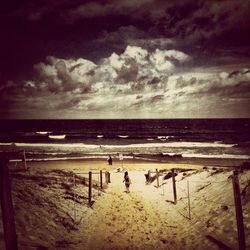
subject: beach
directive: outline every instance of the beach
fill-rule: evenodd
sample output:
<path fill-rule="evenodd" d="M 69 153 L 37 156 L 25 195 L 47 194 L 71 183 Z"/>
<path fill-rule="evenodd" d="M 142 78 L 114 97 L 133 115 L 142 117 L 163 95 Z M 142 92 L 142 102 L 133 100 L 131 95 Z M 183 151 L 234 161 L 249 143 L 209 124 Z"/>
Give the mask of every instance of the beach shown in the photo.
<path fill-rule="evenodd" d="M 17 171 L 22 165 L 21 161 L 16 164 L 10 163 L 12 190 L 19 249 L 37 249 L 42 246 L 46 249 L 193 249 L 218 249 L 218 242 L 233 249 L 237 249 L 237 232 L 232 183 L 233 163 L 225 162 L 217 162 L 216 166 L 205 161 L 185 162 L 163 162 L 129 159 L 123 161 L 115 160 L 111 166 L 104 160 L 93 159 L 86 160 L 27 162 L 28 170 Z M 249 190 L 250 170 L 242 170 L 239 174 L 247 249 L 250 247 L 250 225 L 249 220 L 250 209 Z M 88 174 L 91 170 L 93 174 L 92 205 L 88 205 Z M 165 178 L 172 169 L 176 169 L 176 185 L 177 199 L 174 205 L 174 199 L 172 178 Z M 110 172 L 111 183 L 103 183 L 103 189 L 100 188 L 100 170 Z M 131 180 L 130 193 L 126 193 L 123 181 L 124 171 L 128 171 Z M 156 168 L 159 172 L 159 178 L 154 178 L 154 182 L 146 183 L 145 175 L 150 169 L 153 177 L 155 177 Z M 4 249 L 4 241 L 1 237 L 1 249 Z M 3 235 L 3 230 L 1 226 L 1 235 Z"/>
<path fill-rule="evenodd" d="M 250 250 L 250 0 L 198 0 L 123 0 L 88 0 L 38 1 L 27 0 L 23 1 L 1 1 L 1 14 L 0 122 L 0 250 L 217 250 Z"/>

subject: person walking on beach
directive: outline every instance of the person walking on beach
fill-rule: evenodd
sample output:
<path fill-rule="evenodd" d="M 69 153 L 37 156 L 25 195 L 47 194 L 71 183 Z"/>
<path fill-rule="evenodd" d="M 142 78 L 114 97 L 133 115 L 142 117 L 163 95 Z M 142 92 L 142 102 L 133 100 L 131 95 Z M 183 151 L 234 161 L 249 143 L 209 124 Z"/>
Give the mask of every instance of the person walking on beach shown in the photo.
<path fill-rule="evenodd" d="M 126 192 L 129 193 L 130 192 L 129 187 L 131 183 L 131 181 L 127 171 L 124 173 L 124 178 L 123 182 L 125 182 Z"/>
<path fill-rule="evenodd" d="M 150 183 L 151 179 L 151 173 L 149 169 L 147 174 L 145 174 L 146 182 L 148 185 Z"/>
<path fill-rule="evenodd" d="M 109 156 L 107 160 L 109 165 L 112 165 L 112 158 L 109 154 Z"/>

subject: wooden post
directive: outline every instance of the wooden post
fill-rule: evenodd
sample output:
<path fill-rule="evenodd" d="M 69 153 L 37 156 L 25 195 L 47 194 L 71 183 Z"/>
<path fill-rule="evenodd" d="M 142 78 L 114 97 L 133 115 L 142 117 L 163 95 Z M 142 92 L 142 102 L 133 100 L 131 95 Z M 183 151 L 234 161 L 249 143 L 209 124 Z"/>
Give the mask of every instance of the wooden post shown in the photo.
<path fill-rule="evenodd" d="M 110 183 L 111 183 L 110 178 L 110 172 L 107 171 L 107 184 Z"/>
<path fill-rule="evenodd" d="M 157 181 L 157 187 L 159 187 L 159 176 L 158 169 L 156 169 L 156 173 Z"/>
<path fill-rule="evenodd" d="M 74 188 L 74 221 L 76 221 L 76 214 L 75 201 L 75 175 L 73 172 L 73 176 Z"/>
<path fill-rule="evenodd" d="M 105 171 L 105 181 L 107 185 L 108 183 L 108 173 L 109 172 Z"/>
<path fill-rule="evenodd" d="M 177 204 L 177 197 L 176 188 L 175 173 L 174 169 L 170 170 L 172 171 L 172 175 L 173 189 L 174 200 L 174 204 Z"/>
<path fill-rule="evenodd" d="M 100 188 L 103 189 L 103 185 L 102 174 L 102 170 L 100 170 Z"/>
<path fill-rule="evenodd" d="M 91 206 L 91 202 L 92 190 L 92 173 L 90 170 L 89 175 L 89 188 L 88 192 L 89 190 L 88 195 L 88 201 L 90 206 Z"/>
<path fill-rule="evenodd" d="M 152 182 L 151 181 L 151 172 L 152 171 L 148 170 L 148 183 Z"/>
<path fill-rule="evenodd" d="M 238 172 L 236 169 L 233 173 L 233 180 L 232 178 L 233 183 L 234 197 L 235 207 L 237 224 L 238 238 L 238 242 L 239 250 L 245 250 L 245 240 L 244 225 L 243 218 L 241 201 L 240 190 L 239 182 L 238 177 Z"/>
<path fill-rule="evenodd" d="M 191 213 L 190 200 L 189 186 L 189 181 L 187 181 L 187 190 L 188 198 L 188 202 L 189 216 L 190 221 L 191 219 Z"/>
<path fill-rule="evenodd" d="M 7 164 L 7 160 L 1 159 L 0 160 L 0 194 L 1 204 L 2 218 L 4 231 L 4 235 L 6 250 L 14 250 L 18 249 L 17 242 L 17 238 L 16 231 L 14 214 L 12 200 L 11 189 L 11 185 L 9 176 L 9 172 Z"/>
<path fill-rule="evenodd" d="M 24 165 L 24 169 L 27 170 L 26 156 L 25 151 L 24 149 L 23 154 L 23 159 Z"/>

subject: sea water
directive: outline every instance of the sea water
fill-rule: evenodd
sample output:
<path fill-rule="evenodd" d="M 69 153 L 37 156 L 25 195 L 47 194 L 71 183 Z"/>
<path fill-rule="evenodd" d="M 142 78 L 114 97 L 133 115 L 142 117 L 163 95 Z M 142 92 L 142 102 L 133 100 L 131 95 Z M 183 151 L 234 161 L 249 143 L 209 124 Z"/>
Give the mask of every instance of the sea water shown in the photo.
<path fill-rule="evenodd" d="M 54 160 L 58 159 L 63 160 L 72 159 L 95 158 L 95 157 L 104 158 L 109 154 L 115 156 L 121 153 L 127 158 L 131 158 L 137 155 L 147 155 L 147 157 L 158 155 L 162 156 L 179 156 L 185 158 L 201 158 L 250 159 L 250 119 L 151 119 L 125 120 L 117 119 L 115 120 L 2 120 L 0 131 L 0 151 L 5 152 L 13 151 L 18 152 L 25 150 L 27 160 Z"/>

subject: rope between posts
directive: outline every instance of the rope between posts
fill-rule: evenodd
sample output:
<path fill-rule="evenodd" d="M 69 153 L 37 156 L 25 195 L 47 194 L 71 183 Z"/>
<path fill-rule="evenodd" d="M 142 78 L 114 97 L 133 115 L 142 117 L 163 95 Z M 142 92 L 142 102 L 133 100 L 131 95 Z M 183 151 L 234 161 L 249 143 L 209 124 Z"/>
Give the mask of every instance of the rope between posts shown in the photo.
<path fill-rule="evenodd" d="M 205 234 L 204 229 L 207 231 L 209 231 L 209 233 L 213 233 L 213 234 L 217 235 L 218 231 L 217 231 L 213 228 L 209 228 L 206 226 L 207 222 L 208 221 L 205 221 L 195 213 L 192 211 L 190 211 L 192 215 L 193 219 L 195 216 L 195 221 L 191 222 L 191 221 L 188 217 L 184 215 L 179 211 L 177 210 L 179 214 L 180 214 L 189 221 L 191 227 L 195 228 L 195 224 L 197 228 L 198 227 L 199 230 L 200 228 L 200 233 L 204 236 L 206 236 L 206 232 Z M 199 222 L 201 222 L 205 225 L 203 226 L 201 226 Z"/>
<path fill-rule="evenodd" d="M 201 217 L 197 216 L 197 214 L 192 211 L 191 210 L 192 215 L 196 218 L 196 221 L 192 223 L 189 224 L 192 226 L 194 226 L 195 223 L 201 231 L 200 231 L 204 236 L 203 230 L 204 232 L 204 228 L 207 229 L 205 228 L 209 228 L 204 226 L 205 227 L 203 227 L 198 224 L 197 223 L 197 222 L 201 222 L 205 224 L 206 226 L 207 222 L 208 221 L 204 221 Z M 211 229 L 210 227 L 210 232 L 211 232 L 215 233 L 215 229 Z"/>
<path fill-rule="evenodd" d="M 178 189 L 182 191 L 183 192 L 188 196 L 187 191 L 184 189 L 180 187 L 176 186 L 177 188 Z"/>
<path fill-rule="evenodd" d="M 223 205 L 223 203 L 221 202 L 219 203 L 215 201 L 205 198 L 195 196 L 191 195 L 190 196 L 200 200 L 206 201 L 207 203 L 207 201 L 218 205 Z M 232 204 L 227 204 L 227 206 L 235 207 L 234 206 L 236 205 Z M 225 201 L 224 204 L 226 203 Z"/>
<path fill-rule="evenodd" d="M 207 198 L 210 199 L 218 197 L 218 195 L 216 194 L 212 196 L 211 195 Z M 194 197 L 196 195 L 191 194 L 190 196 Z M 198 198 L 197 196 L 196 198 Z"/>
<path fill-rule="evenodd" d="M 206 221 L 195 213 L 194 211 L 188 210 L 190 216 L 185 216 L 187 207 L 190 203 L 186 204 L 183 200 L 189 197 L 192 197 L 199 200 L 195 202 L 201 201 L 210 202 L 217 205 L 224 205 L 228 207 L 237 208 L 236 204 L 227 204 L 227 202 L 217 201 L 213 200 L 213 198 L 218 200 L 218 194 L 216 194 L 207 198 L 203 196 L 199 197 L 190 193 L 188 197 L 182 197 L 178 200 L 184 205 L 180 211 L 176 209 L 177 212 L 186 218 L 192 219 L 192 214 L 195 218 L 195 222 L 189 224 L 192 226 L 197 223 L 197 228 L 201 229 L 202 235 L 205 229 L 211 233 L 219 236 L 221 229 L 219 232 L 219 224 L 216 224 L 216 220 L 210 215 L 204 212 L 204 216 L 209 216 Z M 212 181 L 196 180 L 188 181 L 188 183 L 200 183 L 205 184 L 193 192 L 198 192 L 205 188 L 209 185 L 214 184 L 222 184 L 222 186 L 229 185 L 232 180 L 235 184 L 234 180 L 235 174 L 234 172 L 233 175 L 228 175 L 225 180 L 217 181 Z M 244 241 L 244 230 L 243 228 L 243 237 L 242 234 L 242 227 L 244 227 L 243 221 L 237 217 L 237 225 L 238 235 L 240 231 L 240 235 L 238 241 L 240 246 L 241 246 L 240 242 Z M 239 185 L 248 185 L 250 179 L 243 175 L 236 175 L 240 176 L 239 181 Z M 174 185 L 174 189 L 180 190 L 187 195 L 186 190 L 180 187 Z M 235 185 L 233 185 L 234 195 L 235 198 Z M 215 188 L 218 186 L 210 186 L 211 188 Z M 239 229 L 239 221 L 242 225 Z M 238 191 L 238 197 L 240 196 L 239 191 Z M 204 223 L 204 227 L 200 226 Z M 186 211 L 183 213 L 184 209 Z M 175 198 L 175 191 L 174 196 Z M 224 207 L 221 208 L 224 209 Z"/>
<path fill-rule="evenodd" d="M 188 181 L 191 183 L 208 183 L 206 184 L 212 183 L 210 184 L 215 183 L 226 183 L 224 182 L 228 183 L 229 181 L 230 180 L 225 180 L 223 181 Z"/>

